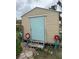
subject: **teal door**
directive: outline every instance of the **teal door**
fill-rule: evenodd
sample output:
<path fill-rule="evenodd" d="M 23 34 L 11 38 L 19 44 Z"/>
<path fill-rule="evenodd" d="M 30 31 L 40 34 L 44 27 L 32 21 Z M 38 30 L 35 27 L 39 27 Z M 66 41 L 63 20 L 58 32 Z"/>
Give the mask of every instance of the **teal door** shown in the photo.
<path fill-rule="evenodd" d="M 38 17 L 30 17 L 31 30 L 31 34 L 32 40 L 35 40 L 44 41 L 44 17 L 42 16 Z"/>

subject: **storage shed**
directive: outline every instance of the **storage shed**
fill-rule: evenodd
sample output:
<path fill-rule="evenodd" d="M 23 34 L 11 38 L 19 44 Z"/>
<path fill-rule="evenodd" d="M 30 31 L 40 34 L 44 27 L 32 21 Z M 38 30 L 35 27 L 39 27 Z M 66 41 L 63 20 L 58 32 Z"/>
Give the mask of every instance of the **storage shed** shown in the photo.
<path fill-rule="evenodd" d="M 36 40 L 40 42 L 41 41 L 42 42 L 49 43 L 53 43 L 54 41 L 53 37 L 55 36 L 53 35 L 59 35 L 59 12 L 52 10 L 50 10 L 42 8 L 37 7 L 35 8 L 30 11 L 26 13 L 22 16 L 22 25 L 24 29 L 24 34 L 23 38 L 26 39 L 25 36 L 26 33 L 30 33 L 31 37 L 31 40 Z"/>

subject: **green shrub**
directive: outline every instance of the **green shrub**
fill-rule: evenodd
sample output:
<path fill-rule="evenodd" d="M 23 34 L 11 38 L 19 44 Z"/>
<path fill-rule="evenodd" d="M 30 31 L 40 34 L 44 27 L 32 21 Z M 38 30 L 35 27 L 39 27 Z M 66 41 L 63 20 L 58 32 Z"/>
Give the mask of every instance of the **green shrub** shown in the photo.
<path fill-rule="evenodd" d="M 21 53 L 22 49 L 21 44 L 21 40 L 17 39 L 16 40 L 16 55 L 19 55 Z"/>
<path fill-rule="evenodd" d="M 22 30 L 21 25 L 17 25 L 16 28 L 16 56 L 17 56 L 21 53 L 22 49 L 21 45 L 22 39 L 21 35 L 19 34 Z"/>
<path fill-rule="evenodd" d="M 60 39 L 62 39 L 62 33 L 59 33 Z"/>

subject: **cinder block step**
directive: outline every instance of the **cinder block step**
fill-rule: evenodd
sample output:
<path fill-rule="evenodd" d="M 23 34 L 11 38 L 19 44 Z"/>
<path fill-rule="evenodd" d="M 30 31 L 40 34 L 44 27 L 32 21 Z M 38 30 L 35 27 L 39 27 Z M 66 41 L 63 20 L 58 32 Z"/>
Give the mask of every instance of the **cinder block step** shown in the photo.
<path fill-rule="evenodd" d="M 30 43 L 28 44 L 31 48 L 32 47 L 44 48 L 44 44 L 40 44 L 34 43 Z"/>

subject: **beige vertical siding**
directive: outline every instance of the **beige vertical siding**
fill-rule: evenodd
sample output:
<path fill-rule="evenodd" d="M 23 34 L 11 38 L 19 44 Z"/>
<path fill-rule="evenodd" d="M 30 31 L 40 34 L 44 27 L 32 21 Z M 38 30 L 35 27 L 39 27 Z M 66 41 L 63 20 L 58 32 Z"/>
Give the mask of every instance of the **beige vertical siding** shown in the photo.
<path fill-rule="evenodd" d="M 59 27 L 58 18 L 58 14 L 53 13 L 55 14 L 54 15 L 50 13 L 51 14 L 47 16 L 45 21 L 46 25 L 45 23 L 46 27 L 45 25 L 46 29 L 46 33 L 47 35 L 46 38 L 47 36 L 46 42 L 53 43 L 54 42 L 53 37 L 54 35 L 59 33 Z"/>
<path fill-rule="evenodd" d="M 55 34 L 59 34 L 59 13 L 54 11 L 50 11 L 43 9 L 37 8 L 29 12 L 22 17 L 22 24 L 24 28 L 24 36 L 26 32 L 27 34 L 28 32 L 31 33 L 30 28 L 30 24 L 29 17 L 32 16 L 45 16 L 45 42 L 48 43 L 53 43 L 54 42 L 53 37 Z M 25 39 L 25 36 L 24 37 Z"/>
<path fill-rule="evenodd" d="M 29 22 L 28 17 L 23 17 L 22 22 L 22 24 L 24 28 L 24 38 L 25 40 L 25 35 L 26 33 L 30 33 L 30 26 Z"/>

